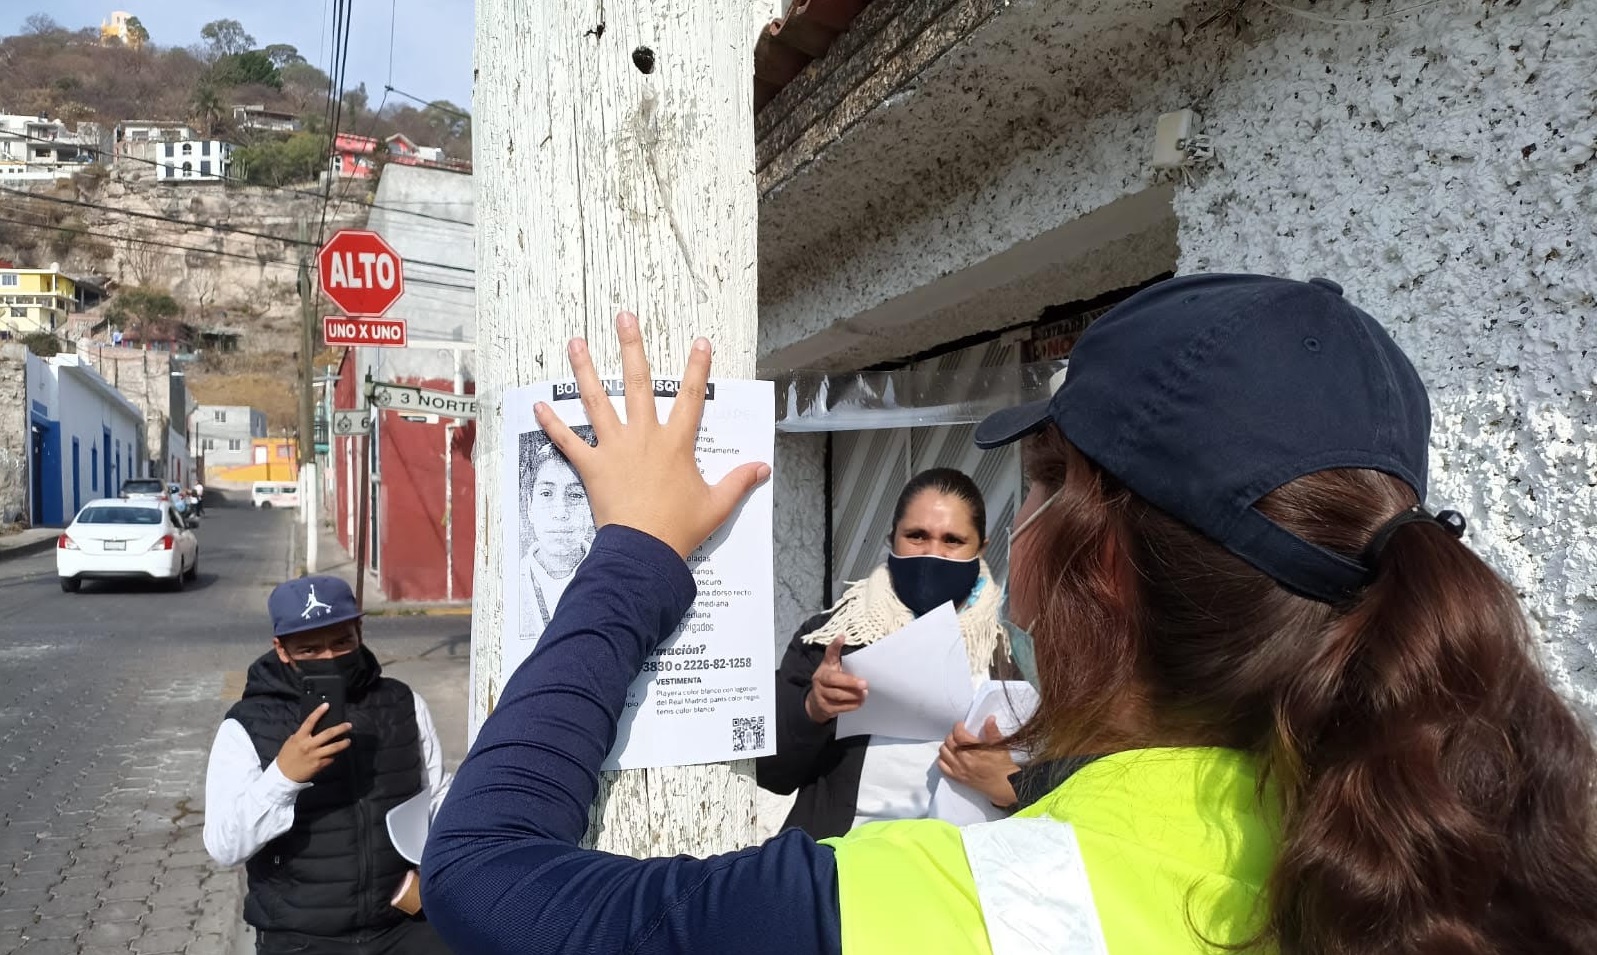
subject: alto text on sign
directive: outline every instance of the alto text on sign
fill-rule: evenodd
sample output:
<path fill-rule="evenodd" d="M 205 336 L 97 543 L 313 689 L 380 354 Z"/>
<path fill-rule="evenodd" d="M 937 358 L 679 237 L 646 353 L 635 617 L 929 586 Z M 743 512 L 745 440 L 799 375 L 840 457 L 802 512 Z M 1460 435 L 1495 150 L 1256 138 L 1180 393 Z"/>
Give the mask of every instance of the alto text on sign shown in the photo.
<path fill-rule="evenodd" d="M 381 316 L 404 294 L 404 277 L 401 257 L 379 234 L 366 230 L 343 230 L 333 235 L 317 254 L 321 290 L 346 314 L 361 316 Z"/>
<path fill-rule="evenodd" d="M 349 318 L 342 316 L 325 316 L 323 330 L 325 342 L 330 346 L 363 347 L 407 347 L 407 325 L 403 319 L 360 318 Z"/>

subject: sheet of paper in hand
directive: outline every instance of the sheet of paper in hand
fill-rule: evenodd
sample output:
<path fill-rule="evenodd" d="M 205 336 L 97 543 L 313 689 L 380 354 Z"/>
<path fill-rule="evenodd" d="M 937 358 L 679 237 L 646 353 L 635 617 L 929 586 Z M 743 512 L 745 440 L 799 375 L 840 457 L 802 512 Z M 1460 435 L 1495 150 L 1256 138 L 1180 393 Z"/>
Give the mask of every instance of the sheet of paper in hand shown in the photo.
<path fill-rule="evenodd" d="M 973 690 L 966 647 L 952 603 L 929 612 L 897 631 L 842 658 L 843 670 L 868 681 L 867 701 L 857 710 L 841 714 L 837 720 L 836 738 L 868 734 L 926 741 L 943 739 L 968 710 Z"/>
<path fill-rule="evenodd" d="M 979 737 L 983 725 L 989 717 L 995 717 L 998 731 L 1006 736 L 1012 735 L 1036 710 L 1039 700 L 1036 690 L 1026 681 L 987 681 L 979 687 L 963 722 L 968 731 Z M 943 820 L 961 826 L 1000 819 L 1007 815 L 1006 811 L 993 806 L 990 800 L 971 787 L 946 778 L 939 770 L 928 813 L 929 817 Z M 1018 763 L 1024 760 L 1023 754 L 1011 753 Z"/>
<path fill-rule="evenodd" d="M 774 752 L 774 602 L 771 483 L 755 490 L 736 516 L 688 559 L 697 584 L 697 600 L 680 627 L 645 661 L 642 673 L 633 682 L 606 769 L 632 769 L 754 758 Z M 508 390 L 503 400 L 503 466 L 499 477 L 503 502 L 504 602 L 501 686 L 531 653 L 597 533 L 586 493 L 577 475 L 539 427 L 531 409 L 544 400 L 586 441 L 595 441 L 574 381 L 551 381 Z M 711 381 L 696 449 L 704 479 L 714 484 L 741 463 L 774 460 L 774 388 L 769 381 Z M 680 382 L 655 380 L 656 408 L 662 422 L 669 414 Z M 619 414 L 625 419 L 623 383 L 614 379 L 604 383 Z"/>

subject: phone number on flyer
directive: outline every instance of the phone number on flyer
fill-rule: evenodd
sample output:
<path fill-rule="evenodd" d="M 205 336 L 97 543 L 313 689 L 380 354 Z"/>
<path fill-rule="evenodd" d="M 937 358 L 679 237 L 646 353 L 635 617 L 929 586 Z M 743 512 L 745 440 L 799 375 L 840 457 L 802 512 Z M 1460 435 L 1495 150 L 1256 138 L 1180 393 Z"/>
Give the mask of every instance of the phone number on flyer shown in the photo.
<path fill-rule="evenodd" d="M 753 660 L 748 657 L 702 659 L 693 658 L 683 659 L 647 659 L 642 666 L 642 672 L 682 672 L 748 668 L 753 666 Z"/>

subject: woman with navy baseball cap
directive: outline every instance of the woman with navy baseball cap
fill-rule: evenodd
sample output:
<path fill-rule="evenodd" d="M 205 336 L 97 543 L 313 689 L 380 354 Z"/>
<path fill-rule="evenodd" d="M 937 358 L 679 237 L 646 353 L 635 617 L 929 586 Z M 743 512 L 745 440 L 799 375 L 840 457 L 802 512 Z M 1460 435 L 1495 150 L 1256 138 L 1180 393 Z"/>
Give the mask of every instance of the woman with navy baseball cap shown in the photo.
<path fill-rule="evenodd" d="M 1566 954 L 1597 952 L 1597 759 L 1590 734 L 1536 664 L 1525 617 L 1511 588 L 1461 542 L 1462 517 L 1425 510 L 1430 405 L 1413 366 L 1375 321 L 1328 282 L 1207 274 L 1164 281 L 1119 305 L 1081 336 L 1064 383 L 1050 400 L 993 415 L 976 433 L 985 448 L 1024 440 L 1031 489 L 1012 534 L 1011 624 L 1034 643 L 1042 707 L 1015 741 L 1063 767 L 1055 789 L 1010 819 L 959 829 L 931 819 L 872 824 L 819 843 L 793 829 L 756 848 L 710 859 L 627 859 L 578 847 L 628 685 L 648 652 L 675 627 L 694 597 L 684 560 L 770 469 L 749 465 L 712 489 L 699 478 L 692 451 L 711 354 L 701 339 L 669 422 L 657 423 L 649 394 L 629 395 L 626 425 L 610 412 L 584 344 L 574 341 L 570 357 L 600 440 L 589 448 L 542 406 L 537 416 L 583 475 L 600 531 L 534 656 L 512 677 L 441 811 L 424 863 L 424 899 L 439 931 L 460 952 L 720 953 L 1195 953 L 1233 950 L 1305 955 Z M 636 318 L 618 321 L 627 380 L 649 381 Z M 633 474 L 662 475 L 642 488 Z"/>

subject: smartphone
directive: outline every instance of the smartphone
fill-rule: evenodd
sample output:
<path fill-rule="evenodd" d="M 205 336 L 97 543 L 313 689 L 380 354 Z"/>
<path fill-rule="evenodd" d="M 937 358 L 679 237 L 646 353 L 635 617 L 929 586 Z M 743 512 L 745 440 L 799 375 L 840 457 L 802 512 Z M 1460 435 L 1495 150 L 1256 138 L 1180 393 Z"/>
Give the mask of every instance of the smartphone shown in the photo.
<path fill-rule="evenodd" d="M 306 690 L 302 705 L 302 719 L 308 716 L 324 702 L 330 706 L 316 725 L 313 732 L 318 734 L 330 728 L 346 722 L 346 698 L 344 680 L 338 676 L 307 676 L 301 677 Z"/>

